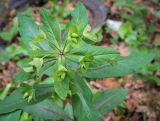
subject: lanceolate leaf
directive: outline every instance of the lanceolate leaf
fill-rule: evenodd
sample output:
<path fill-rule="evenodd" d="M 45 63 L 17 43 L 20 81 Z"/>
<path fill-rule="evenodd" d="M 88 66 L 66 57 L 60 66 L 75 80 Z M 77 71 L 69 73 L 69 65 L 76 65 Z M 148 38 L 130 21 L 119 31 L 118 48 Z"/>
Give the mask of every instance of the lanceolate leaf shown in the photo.
<path fill-rule="evenodd" d="M 60 80 L 57 81 L 56 79 L 54 84 L 56 93 L 58 94 L 61 99 L 65 100 L 65 99 L 67 96 L 69 88 L 69 80 L 68 79 L 65 79 L 63 80 L 60 81 Z"/>
<path fill-rule="evenodd" d="M 52 95 L 52 94 L 54 90 L 53 91 L 53 86 L 48 84 L 49 85 L 41 85 L 34 87 L 35 93 L 35 97 L 33 97 L 34 99 L 30 102 L 26 102 L 28 101 L 24 99 L 23 96 L 20 92 L 20 91 L 17 90 L 13 92 L 10 96 L 5 99 L 1 101 L 0 102 L 0 114 L 8 113 L 19 109 L 22 109 L 28 106 L 39 102 L 47 98 Z"/>
<path fill-rule="evenodd" d="M 81 2 L 79 2 L 76 4 L 76 8 L 73 12 L 72 10 L 71 16 L 72 14 L 72 19 L 71 24 L 75 25 L 79 25 L 76 27 L 78 27 L 78 31 L 81 36 L 82 34 L 82 33 L 88 23 L 88 19 L 85 7 L 84 6 Z"/>
<path fill-rule="evenodd" d="M 74 79 L 73 81 L 75 82 L 73 82 L 76 87 L 77 93 L 72 97 L 73 107 L 74 115 L 75 115 L 77 120 L 80 121 L 101 121 L 100 115 L 99 113 L 92 104 L 92 99 L 93 95 L 90 88 L 89 87 L 86 82 L 81 76 L 73 74 L 73 79 Z"/>
<path fill-rule="evenodd" d="M 26 44 L 27 44 L 37 37 L 39 34 L 39 29 L 37 25 L 36 25 L 34 21 L 31 17 L 23 16 L 25 15 L 20 15 L 18 16 L 19 26 L 19 31 L 21 36 L 21 40 Z"/>
<path fill-rule="evenodd" d="M 52 120 L 56 121 L 54 120 L 67 119 L 68 121 L 72 121 L 73 119 L 61 108 L 55 104 L 50 100 L 45 100 L 37 104 L 24 108 L 24 111 L 27 112 L 33 116 L 38 117 L 42 119 L 48 120 Z"/>
<path fill-rule="evenodd" d="M 114 49 L 103 46 L 99 46 L 91 45 L 85 43 L 84 45 L 83 43 L 83 46 L 79 48 L 76 48 L 71 51 L 71 53 L 79 55 L 91 54 L 95 56 L 101 55 L 104 54 L 102 55 L 113 54 L 118 54 L 118 51 L 114 50 Z"/>
<path fill-rule="evenodd" d="M 61 43 L 61 29 L 60 24 L 57 20 L 53 20 L 51 15 L 46 9 L 42 8 L 40 11 L 41 16 L 43 25 L 43 28 L 42 28 L 45 33 L 47 37 L 47 41 L 49 41 L 50 45 L 53 44 L 54 44 L 55 47 L 54 48 L 56 47 L 57 49 L 59 46 L 60 41 Z"/>
<path fill-rule="evenodd" d="M 53 57 L 53 52 L 49 51 L 42 50 L 40 49 L 35 49 L 37 50 L 32 50 L 28 52 L 30 57 L 35 58 L 35 57 L 39 58 L 40 57 L 51 56 L 52 55 Z"/>
<path fill-rule="evenodd" d="M 48 41 L 45 41 L 46 38 L 44 32 L 43 34 L 43 30 L 42 32 L 37 24 L 36 26 L 36 24 L 32 17 L 30 17 L 23 15 L 20 14 L 18 17 L 19 26 L 19 30 L 21 37 L 20 41 L 22 41 L 22 43 L 26 46 L 23 46 L 29 50 L 31 48 L 35 47 L 35 45 L 45 50 L 49 50 L 51 49 L 47 42 Z M 35 43 L 34 43 L 36 39 L 40 40 L 38 41 Z"/>
<path fill-rule="evenodd" d="M 20 92 L 16 91 L 14 92 L 8 97 L 2 101 L 0 101 L 0 114 L 8 113 L 14 111 L 18 109 L 21 109 L 29 104 L 28 103 L 24 98 L 23 100 L 23 96 Z"/>
<path fill-rule="evenodd" d="M 127 94 L 127 89 L 122 89 L 123 88 L 119 89 L 112 89 L 101 92 L 100 93 L 100 94 L 97 98 L 96 96 L 96 101 L 95 99 L 94 104 L 97 110 L 103 115 L 107 113 L 112 110 L 121 103 L 122 103 L 125 98 L 126 97 L 128 93 Z"/>
<path fill-rule="evenodd" d="M 82 78 L 78 73 L 80 72 L 74 72 L 76 73 L 72 73 L 73 84 L 75 85 L 76 91 L 84 96 L 84 98 L 88 100 L 89 101 L 91 101 L 93 96 L 90 86 L 84 78 Z"/>
<path fill-rule="evenodd" d="M 15 112 L 14 112 L 0 116 L 0 121 L 19 121 L 20 119 L 21 111 L 17 111 Z"/>
<path fill-rule="evenodd" d="M 92 102 L 87 102 L 89 101 L 85 99 L 82 94 L 81 95 L 80 93 L 72 97 L 73 105 L 74 115 L 75 115 L 77 120 L 80 121 L 102 121 L 101 117 L 98 111 L 99 110 L 97 110 L 93 107 Z"/>
<path fill-rule="evenodd" d="M 154 55 L 153 53 L 139 52 L 140 53 L 135 53 L 130 56 L 126 57 L 124 57 L 118 61 L 116 65 L 106 65 L 94 68 L 89 68 L 87 73 L 84 76 L 86 77 L 93 78 L 97 78 L 114 77 L 123 76 L 123 75 L 139 71 L 139 69 L 140 69 L 150 62 L 153 59 Z"/>
<path fill-rule="evenodd" d="M 116 59 L 119 55 L 118 51 L 114 50 L 114 49 L 103 46 L 97 46 L 86 44 L 85 43 L 82 47 L 74 49 L 71 52 L 72 54 L 78 57 L 79 56 L 92 55 L 93 57 L 92 63 L 90 65 L 91 67 L 95 67 L 107 64 L 108 65 L 110 65 L 113 61 L 114 63 Z"/>

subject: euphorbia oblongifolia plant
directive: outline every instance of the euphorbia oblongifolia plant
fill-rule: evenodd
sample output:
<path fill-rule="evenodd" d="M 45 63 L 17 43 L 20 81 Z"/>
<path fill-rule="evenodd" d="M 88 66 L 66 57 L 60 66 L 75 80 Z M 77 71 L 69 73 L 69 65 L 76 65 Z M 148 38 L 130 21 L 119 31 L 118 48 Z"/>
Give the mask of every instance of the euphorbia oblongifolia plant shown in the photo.
<path fill-rule="evenodd" d="M 16 121 L 24 119 L 24 112 L 31 116 L 29 120 L 35 120 L 35 118 L 39 118 L 43 120 L 50 121 L 62 120 L 69 121 L 100 121 L 103 119 L 103 115 L 109 112 L 122 102 L 127 94 L 127 90 L 122 88 L 118 89 L 113 89 L 100 92 L 94 92 L 91 88 L 88 82 L 90 79 L 112 77 L 117 77 L 136 71 L 152 60 L 152 55 L 148 55 L 145 53 L 134 54 L 128 57 L 122 57 L 117 50 L 104 46 L 96 46 L 95 43 L 101 41 L 101 34 L 100 29 L 92 29 L 88 22 L 86 10 L 82 3 L 78 2 L 75 9 L 71 13 L 72 19 L 64 28 L 57 20 L 53 19 L 49 11 L 43 8 L 40 9 L 41 21 L 40 25 L 37 25 L 31 17 L 20 15 L 18 16 L 19 26 L 19 30 L 21 37 L 21 43 L 27 52 L 22 60 L 18 62 L 20 69 L 20 71 L 15 78 L 15 80 L 19 85 L 17 89 L 8 97 L 4 100 L 0 102 L 0 113 L 4 120 L 8 115 L 11 117 L 19 117 Z"/>

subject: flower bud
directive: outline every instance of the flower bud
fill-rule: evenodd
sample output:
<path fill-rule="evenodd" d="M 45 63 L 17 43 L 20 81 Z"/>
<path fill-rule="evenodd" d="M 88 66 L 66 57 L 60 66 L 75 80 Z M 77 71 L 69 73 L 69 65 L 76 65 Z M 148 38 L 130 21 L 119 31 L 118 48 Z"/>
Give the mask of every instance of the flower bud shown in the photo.
<path fill-rule="evenodd" d="M 76 38 L 72 38 L 71 40 L 73 43 L 77 43 L 77 39 Z"/>
<path fill-rule="evenodd" d="M 78 34 L 74 33 L 73 34 L 72 32 L 71 37 L 76 38 L 80 37 L 79 36 Z"/>
<path fill-rule="evenodd" d="M 56 74 L 56 77 L 59 79 L 63 80 L 65 77 L 67 73 L 67 69 L 63 66 L 61 65 L 58 70 Z"/>

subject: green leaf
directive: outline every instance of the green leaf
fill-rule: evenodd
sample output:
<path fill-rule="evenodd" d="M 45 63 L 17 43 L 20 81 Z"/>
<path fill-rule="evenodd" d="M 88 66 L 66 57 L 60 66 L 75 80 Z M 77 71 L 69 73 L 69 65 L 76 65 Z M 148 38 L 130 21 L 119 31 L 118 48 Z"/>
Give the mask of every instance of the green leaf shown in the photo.
<path fill-rule="evenodd" d="M 0 32 L 0 38 L 1 38 L 6 41 L 10 41 L 9 42 L 18 34 L 18 26 L 17 22 L 15 22 L 12 27 L 11 27 L 9 31 Z"/>
<path fill-rule="evenodd" d="M 32 40 L 33 45 L 35 43 L 43 42 L 46 38 L 46 36 L 42 31 L 37 37 Z"/>
<path fill-rule="evenodd" d="M 132 24 L 128 22 L 127 23 L 123 23 L 120 27 L 119 34 L 122 39 L 123 39 L 129 34 L 132 32 Z"/>
<path fill-rule="evenodd" d="M 65 106 L 64 110 L 67 112 L 70 117 L 72 117 L 72 120 L 74 118 L 73 113 L 73 109 L 71 104 L 69 103 L 68 102 Z M 67 121 L 68 121 L 68 120 L 67 119 Z"/>
<path fill-rule="evenodd" d="M 101 28 L 98 28 L 92 29 L 91 26 L 87 25 L 84 30 L 83 33 L 83 39 L 86 41 L 93 42 L 91 43 L 96 42 L 97 42 L 101 41 L 103 36 L 102 37 L 102 33 Z"/>
<path fill-rule="evenodd" d="M 15 111 L 17 112 L 8 113 L 10 114 L 5 114 L 0 116 L 0 121 L 19 121 L 20 119 L 21 111 Z"/>
<path fill-rule="evenodd" d="M 105 55 L 110 54 L 118 54 L 118 52 L 114 49 L 108 47 L 102 46 L 97 46 L 86 44 L 85 43 L 82 47 L 78 48 L 72 49 L 71 53 L 78 55 L 81 55 L 90 54 L 94 56 L 98 56 L 100 53 L 100 55 L 103 54 Z"/>
<path fill-rule="evenodd" d="M 33 99 L 30 103 L 26 102 L 28 101 L 24 99 L 22 93 L 21 95 L 20 91 L 17 90 L 12 93 L 12 94 L 2 101 L 0 101 L 0 114 L 8 113 L 19 109 L 22 109 L 28 106 L 39 102 L 49 97 L 53 94 L 54 89 L 52 85 L 46 84 L 47 85 L 43 84 L 45 85 L 40 85 L 34 86 L 35 94 L 34 101 Z"/>
<path fill-rule="evenodd" d="M 82 33 L 88 23 L 88 20 L 86 10 L 84 6 L 81 2 L 78 2 L 76 5 L 76 7 L 72 12 L 71 14 L 72 16 L 71 24 L 76 25 L 77 25 L 77 28 L 80 35 L 82 35 Z"/>
<path fill-rule="evenodd" d="M 121 89 L 123 88 L 119 89 L 121 88 L 117 89 L 112 89 L 101 92 L 100 91 L 100 95 L 97 97 L 96 98 L 94 101 L 94 104 L 97 109 L 102 115 L 106 114 L 112 110 L 117 106 L 124 101 L 125 97 L 129 94 L 128 93 L 127 89 Z"/>
<path fill-rule="evenodd" d="M 74 48 L 77 48 L 81 46 L 83 41 L 79 35 L 78 32 L 78 27 L 75 25 L 70 25 L 65 32 L 64 35 L 65 40 L 64 45 L 64 46 L 68 45 L 67 46 L 70 46 Z M 66 49 L 68 47 L 64 48 Z"/>
<path fill-rule="evenodd" d="M 57 105 L 55 104 L 50 100 L 45 100 L 37 104 L 29 106 L 25 108 L 24 109 L 25 112 L 27 112 L 33 116 L 38 117 L 45 120 L 55 120 L 66 119 L 70 121 L 74 120 L 61 108 Z"/>
<path fill-rule="evenodd" d="M 28 101 L 24 99 L 23 96 L 20 92 L 20 91 L 17 90 L 15 91 L 9 96 L 5 99 L 1 101 L 0 102 L 0 114 L 8 113 L 16 110 L 25 108 L 25 107 L 43 100 L 49 97 L 53 92 L 53 86 L 51 85 L 38 85 L 40 86 L 36 86 L 34 87 L 35 93 L 34 101 L 33 99 L 30 103 L 26 102 Z"/>
<path fill-rule="evenodd" d="M 88 102 L 83 96 L 83 95 L 79 93 L 80 94 L 75 95 L 72 97 L 73 105 L 74 114 L 77 120 L 80 121 L 102 121 L 101 117 L 98 111 L 99 110 L 97 110 L 92 106 L 92 102 Z"/>
<path fill-rule="evenodd" d="M 114 62 L 119 55 L 118 51 L 114 50 L 114 49 L 103 46 L 97 46 L 86 44 L 85 43 L 82 47 L 73 49 L 71 50 L 71 54 L 76 57 L 74 57 L 70 58 L 72 59 L 83 56 L 88 55 L 94 56 L 93 57 L 93 59 L 90 65 L 91 67 L 95 67 L 107 64 L 109 65 L 113 63 L 111 62 Z M 74 61 L 76 61 L 75 59 Z"/>
<path fill-rule="evenodd" d="M 52 17 L 52 16 L 46 9 L 42 8 L 41 10 L 40 8 L 40 12 L 43 25 L 43 28 L 42 28 L 45 34 L 46 34 L 47 40 L 48 42 L 49 40 L 50 44 L 54 44 L 54 48 L 53 46 L 54 49 L 55 47 L 58 48 L 61 41 L 61 29 L 60 24 L 57 20 L 53 20 Z"/>
<path fill-rule="evenodd" d="M 100 115 L 93 105 L 92 106 L 92 101 L 93 95 L 91 89 L 85 79 L 84 79 L 78 74 L 77 73 L 79 72 L 73 72 L 72 75 L 71 79 L 72 79 L 76 92 L 73 92 L 73 89 L 72 91 L 73 97 L 72 95 L 73 108 L 74 114 L 76 117 L 78 121 L 101 121 L 100 116 Z"/>
<path fill-rule="evenodd" d="M 43 100 L 51 96 L 52 96 L 52 95 L 54 91 L 54 85 L 52 84 L 42 84 L 34 86 L 35 94 L 35 101 L 39 101 L 38 102 Z"/>
<path fill-rule="evenodd" d="M 88 101 L 92 101 L 93 94 L 92 93 L 90 85 L 87 83 L 87 81 L 78 74 L 80 72 L 73 72 L 72 74 L 72 78 L 71 79 L 73 80 L 74 88 L 76 88 L 76 92 L 81 93 L 79 94 L 83 94 L 84 98 L 88 100 Z M 73 91 L 72 93 L 74 94 Z"/>
<path fill-rule="evenodd" d="M 55 80 L 54 87 L 55 85 L 55 91 L 61 99 L 65 100 L 67 96 L 69 89 L 69 80 L 65 78 L 64 80 Z"/>
<path fill-rule="evenodd" d="M 40 49 L 36 49 L 34 50 L 28 51 L 29 56 L 32 58 L 39 58 L 51 55 L 52 53 L 52 55 L 54 54 L 49 51 L 47 51 Z"/>
<path fill-rule="evenodd" d="M 23 100 L 23 95 L 19 92 L 18 91 L 14 91 L 11 95 L 2 101 L 0 101 L 0 114 L 8 113 L 14 111 L 18 109 L 22 109 L 24 107 L 28 105 L 28 103 L 24 98 Z"/>
<path fill-rule="evenodd" d="M 34 71 L 33 67 L 24 67 L 23 70 L 28 73 L 30 72 L 34 72 Z"/>
<path fill-rule="evenodd" d="M 33 12 L 33 8 L 32 7 L 28 7 L 25 11 L 19 12 L 20 14 L 26 16 L 34 18 Z"/>
<path fill-rule="evenodd" d="M 134 53 L 130 56 L 126 57 L 122 57 L 117 63 L 118 64 L 112 65 L 106 65 L 94 68 L 89 68 L 87 73 L 83 75 L 86 77 L 91 78 L 99 78 L 114 77 L 123 76 L 123 75 L 135 72 L 137 72 L 143 67 L 147 64 L 151 62 L 150 61 L 154 58 L 155 54 L 154 53 L 142 52 L 138 52 Z"/>
<path fill-rule="evenodd" d="M 43 84 L 53 84 L 54 86 L 54 81 L 53 77 L 50 77 L 46 78 L 43 82 Z"/>
<path fill-rule="evenodd" d="M 40 29 L 38 25 L 35 24 L 37 23 L 35 23 L 33 18 L 31 17 L 30 17 L 23 15 L 20 14 L 18 17 L 19 26 L 19 30 L 21 37 L 20 41 L 23 41 L 21 42 L 25 45 L 23 45 L 27 50 L 31 50 L 31 48 L 39 48 L 39 47 L 44 49 L 45 50 L 50 50 L 50 46 L 49 48 L 47 41 L 45 41 L 46 37 L 45 33 L 41 30 Z"/>
<path fill-rule="evenodd" d="M 36 67 L 36 71 L 39 72 L 40 68 L 41 68 L 43 63 L 43 59 L 41 58 L 33 58 L 33 62 L 32 60 L 29 64 L 35 67 Z"/>
<path fill-rule="evenodd" d="M 16 56 L 22 54 L 26 55 L 26 51 L 22 46 L 18 46 L 14 44 L 11 45 L 4 50 L 5 51 L 0 52 L 0 62 L 8 61 L 10 59 L 15 59 Z"/>
<path fill-rule="evenodd" d="M 51 60 L 51 61 L 43 64 L 45 65 L 41 68 L 39 73 L 40 75 L 39 74 L 40 77 L 44 75 L 47 75 L 52 77 L 57 68 L 57 65 L 55 60 Z"/>
<path fill-rule="evenodd" d="M 19 63 L 17 63 L 20 68 L 24 70 L 22 71 L 29 73 L 30 72 L 34 72 L 34 68 L 30 65 L 29 66 L 29 62 L 31 62 L 31 59 L 27 58 L 23 59 L 21 59 L 21 60 L 17 62 Z"/>
<path fill-rule="evenodd" d="M 18 70 L 20 71 L 14 76 L 14 80 L 17 82 L 31 81 L 34 77 L 36 75 L 33 73 L 28 73 L 21 69 L 22 70 Z"/>
<path fill-rule="evenodd" d="M 31 17 L 23 16 L 25 15 L 20 15 L 18 16 L 19 26 L 19 31 L 22 38 L 21 40 L 27 45 L 33 40 L 39 36 L 39 29 L 37 25 L 36 25 L 34 21 Z"/>

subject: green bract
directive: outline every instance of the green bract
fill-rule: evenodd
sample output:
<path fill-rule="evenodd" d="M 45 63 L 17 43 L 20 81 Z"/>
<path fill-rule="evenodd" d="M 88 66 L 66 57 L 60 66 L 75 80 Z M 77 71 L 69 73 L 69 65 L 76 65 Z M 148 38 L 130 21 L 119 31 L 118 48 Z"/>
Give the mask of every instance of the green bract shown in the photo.
<path fill-rule="evenodd" d="M 140 53 L 132 55 L 128 57 L 121 57 L 117 51 L 111 48 L 103 46 L 94 46 L 95 42 L 98 42 L 101 35 L 99 33 L 99 29 L 92 29 L 88 24 L 88 22 L 86 10 L 82 3 L 78 2 L 75 9 L 71 12 L 72 18 L 64 30 L 62 29 L 61 25 L 57 20 L 53 19 L 51 14 L 46 9 L 42 8 L 40 10 L 41 20 L 42 24 L 37 25 L 32 18 L 22 15 L 18 15 L 19 26 L 19 30 L 21 37 L 21 41 L 26 49 L 27 53 L 24 59 L 19 61 L 20 72 L 16 75 L 15 80 L 21 84 L 20 87 L 4 100 L 0 102 L 0 115 L 9 115 L 13 117 L 16 115 L 20 117 L 19 112 L 13 112 L 19 110 L 31 114 L 35 118 L 41 118 L 41 119 L 54 121 L 62 119 L 66 121 L 102 121 L 102 116 L 115 108 L 118 104 L 122 103 L 127 93 L 127 89 L 112 89 L 96 93 L 92 91 L 86 79 L 91 78 L 100 78 L 121 76 L 138 70 L 153 59 L 153 54 Z M 25 114 L 24 112 L 21 118 L 22 120 Z M 0 120 L 5 118 L 0 116 Z M 25 83 L 29 83 L 28 87 Z"/>

